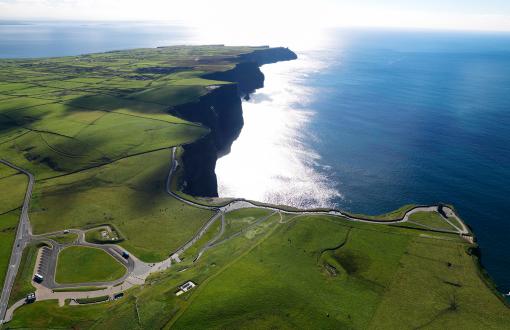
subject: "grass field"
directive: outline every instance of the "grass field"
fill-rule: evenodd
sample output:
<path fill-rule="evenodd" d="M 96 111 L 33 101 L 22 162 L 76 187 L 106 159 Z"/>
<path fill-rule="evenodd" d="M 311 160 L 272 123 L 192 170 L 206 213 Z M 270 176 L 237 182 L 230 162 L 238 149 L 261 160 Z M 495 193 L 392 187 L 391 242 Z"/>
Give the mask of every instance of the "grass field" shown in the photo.
<path fill-rule="evenodd" d="M 417 206 L 418 205 L 413 204 L 409 204 L 403 206 L 398 209 L 384 214 L 378 215 L 370 215 L 354 214 L 350 214 L 354 216 L 359 216 L 368 219 L 387 221 L 397 220 L 403 218 L 406 212 L 413 208 Z"/>
<path fill-rule="evenodd" d="M 178 255 L 181 260 L 193 259 L 197 256 L 201 249 L 205 247 L 205 245 L 220 234 L 221 228 L 221 219 L 217 219 L 208 229 L 200 238 L 200 239 L 182 254 Z"/>
<path fill-rule="evenodd" d="M 244 230 L 261 218 L 268 216 L 273 212 L 271 211 L 262 209 L 252 208 L 242 209 L 231 212 L 225 216 L 225 230 L 224 234 L 222 238 L 226 238 L 232 235 L 240 232 Z"/>
<path fill-rule="evenodd" d="M 0 287 L 3 287 L 4 282 L 12 250 L 13 245 L 16 235 L 16 231 L 19 220 L 20 212 L 20 208 L 22 205 L 27 187 L 28 179 L 24 174 L 20 174 L 11 168 L 3 164 L 0 164 Z"/>
<path fill-rule="evenodd" d="M 205 74 L 233 67 L 239 54 L 249 52 L 257 48 L 239 47 L 206 46 L 202 47 L 177 47 L 154 49 L 145 49 L 39 60 L 1 60 L 0 66 L 0 152 L 4 158 L 30 171 L 40 179 L 68 173 L 108 163 L 128 156 L 187 143 L 207 134 L 208 129 L 167 114 L 169 107 L 185 103 L 194 102 L 210 90 L 206 87 L 226 83 L 200 78 Z M 184 56 L 193 56 L 193 61 Z"/>
<path fill-rule="evenodd" d="M 122 236 L 119 235 L 117 230 L 111 228 L 111 226 L 106 226 L 90 230 L 85 233 L 85 240 L 88 242 L 98 244 L 109 244 L 121 242 L 124 240 Z M 102 233 L 106 233 L 107 236 L 103 236 Z"/>
<path fill-rule="evenodd" d="M 77 303 L 82 304 L 92 304 L 96 303 L 105 302 L 109 300 L 109 296 L 107 295 L 103 296 L 87 298 L 81 298 L 76 300 Z"/>
<path fill-rule="evenodd" d="M 11 254 L 12 248 L 15 238 L 17 225 L 19 220 L 19 211 L 12 211 L 7 213 L 0 215 L 0 287 L 3 287 L 4 282 Z"/>
<path fill-rule="evenodd" d="M 332 329 L 343 328 L 444 328 L 443 323 L 454 329 L 458 323 L 462 328 L 504 328 L 510 320 L 510 314 L 507 308 L 487 287 L 478 274 L 477 267 L 471 256 L 466 253 L 468 244 L 451 235 L 431 232 L 424 236 L 424 232 L 412 229 L 356 223 L 325 216 L 287 216 L 281 224 L 279 215 L 274 215 L 249 230 L 207 251 L 197 263 L 184 262 L 163 273 L 152 276 L 147 286 L 131 290 L 122 301 L 97 305 L 74 318 L 64 314 L 71 306 L 54 311 L 56 304 L 47 305 L 47 311 L 56 317 L 38 325 L 46 327 L 83 326 L 87 320 L 95 320 L 92 328 L 133 329 L 174 327 L 179 329 L 194 328 L 319 328 Z M 37 304 L 20 309 L 15 318 L 17 326 L 33 327 L 36 321 L 30 319 L 27 310 L 39 308 Z M 182 296 L 175 297 L 176 287 L 188 280 L 193 280 L 199 286 Z"/>
<path fill-rule="evenodd" d="M 35 188 L 31 214 L 31 222 L 35 233 L 51 232 L 68 228 L 79 228 L 112 223 L 121 231 L 125 239 L 121 245 L 146 262 L 161 261 L 189 239 L 212 216 L 212 212 L 191 207 L 165 194 L 165 182 L 169 167 L 170 150 L 162 150 L 120 160 L 108 165 L 74 174 L 40 182 Z"/>
<path fill-rule="evenodd" d="M 99 249 L 77 246 L 72 246 L 64 249 L 59 253 L 55 280 L 57 283 L 64 284 L 112 281 L 122 277 L 126 272 L 126 268 L 104 251 Z"/>
<path fill-rule="evenodd" d="M 25 297 L 31 292 L 35 292 L 35 288 L 31 285 L 36 262 L 37 254 L 40 245 L 30 244 L 23 252 L 22 259 L 19 268 L 11 293 L 9 301 L 9 306 L 16 302 Z"/>
<path fill-rule="evenodd" d="M 409 217 L 409 221 L 415 224 L 421 225 L 427 228 L 450 231 L 456 231 L 456 229 L 445 220 L 436 212 L 430 213 L 432 212 L 418 212 L 413 214 Z"/>
<path fill-rule="evenodd" d="M 61 244 L 67 244 L 75 242 L 78 238 L 78 235 L 74 233 L 69 233 L 67 234 L 62 234 L 54 236 L 48 237 L 51 239 Z"/>
<path fill-rule="evenodd" d="M 279 227 L 273 234 L 229 266 L 198 287 L 191 297 L 189 306 L 174 324 L 175 328 L 193 328 L 206 326 L 210 328 L 266 328 L 270 327 L 293 328 L 417 328 L 422 325 L 438 328 L 444 328 L 443 320 L 453 328 L 456 321 L 463 328 L 477 328 L 486 326 L 503 329 L 510 318 L 510 312 L 488 289 L 478 276 L 475 263 L 465 250 L 467 245 L 459 240 L 448 241 L 439 236 L 435 238 L 426 238 L 407 230 L 356 224 L 350 227 L 347 223 L 322 217 L 297 217 L 287 225 Z M 336 273 L 331 272 L 320 257 L 324 250 L 332 250 L 335 261 L 340 267 Z M 449 311 L 452 298 L 457 309 Z M 477 291 L 482 295 L 479 301 Z"/>
<path fill-rule="evenodd" d="M 108 287 L 103 287 L 87 286 L 83 286 L 85 287 L 67 288 L 58 288 L 51 290 L 54 292 L 81 292 L 94 291 L 103 290 L 107 288 Z"/>
<path fill-rule="evenodd" d="M 26 327 L 33 328 L 37 328 L 41 329 L 51 327 L 65 328 L 69 329 L 74 328 L 86 329 L 91 327 L 101 316 L 101 312 L 104 313 L 104 306 L 100 305 L 78 306 L 69 306 L 59 307 L 57 300 L 53 301 L 42 301 L 20 309 L 16 313 L 16 318 L 11 321 L 8 326 L 14 328 Z M 51 314 L 51 318 L 47 317 Z"/>
<path fill-rule="evenodd" d="M 8 212 L 21 207 L 22 206 L 28 182 L 28 178 L 23 174 L 18 174 L 10 176 L 0 179 L 0 201 L 3 201 L 0 205 L 0 214 Z"/>

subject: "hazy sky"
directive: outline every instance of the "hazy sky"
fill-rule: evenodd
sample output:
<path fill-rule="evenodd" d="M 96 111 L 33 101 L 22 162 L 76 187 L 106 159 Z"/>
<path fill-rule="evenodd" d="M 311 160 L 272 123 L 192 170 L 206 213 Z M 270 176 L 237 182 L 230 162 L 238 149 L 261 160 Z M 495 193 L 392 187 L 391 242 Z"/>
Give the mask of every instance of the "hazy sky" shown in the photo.
<path fill-rule="evenodd" d="M 340 26 L 366 26 L 415 27 L 441 29 L 486 30 L 503 30 L 510 31 L 510 0 L 331 0 L 253 0 L 247 1 L 237 0 L 0 0 L 0 19 L 48 19 L 71 20 L 139 20 L 178 21 L 186 24 L 204 26 L 243 26 L 244 28 L 263 25 L 278 28 Z"/>

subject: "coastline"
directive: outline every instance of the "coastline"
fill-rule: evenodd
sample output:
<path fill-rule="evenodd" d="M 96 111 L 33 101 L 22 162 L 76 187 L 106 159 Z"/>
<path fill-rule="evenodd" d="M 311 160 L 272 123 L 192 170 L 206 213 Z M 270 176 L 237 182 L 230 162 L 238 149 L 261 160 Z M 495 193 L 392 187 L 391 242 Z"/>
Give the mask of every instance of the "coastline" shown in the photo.
<path fill-rule="evenodd" d="M 280 210 L 288 212 L 308 212 L 312 213 L 331 212 L 339 211 L 330 208 L 322 208 L 302 209 L 285 205 L 277 205 L 238 198 L 227 198 L 223 201 L 214 201 L 218 198 L 217 193 L 207 196 L 201 196 L 188 190 L 183 192 L 190 197 L 192 197 L 194 202 L 205 206 L 224 207 L 233 202 L 249 202 L 256 206 L 269 207 L 273 207 Z M 469 235 L 472 237 L 467 240 L 471 245 L 469 248 L 469 255 L 473 256 L 473 261 L 476 265 L 480 277 L 489 289 L 508 307 L 510 307 L 509 299 L 505 296 L 503 292 L 499 291 L 495 282 L 490 275 L 490 274 L 483 265 L 483 261 L 479 252 L 473 254 L 473 251 L 481 251 L 482 249 L 476 241 L 476 237 L 470 226 L 462 222 L 469 230 Z M 263 73 L 262 76 L 262 83 L 260 83 L 260 74 L 254 70 L 257 82 L 247 85 L 260 86 L 254 89 L 244 87 L 239 89 L 239 97 L 245 97 L 259 88 L 263 88 Z M 235 79 L 237 78 L 235 73 L 239 74 L 239 68 L 237 67 L 229 72 L 229 81 L 236 83 Z M 341 212 L 355 216 L 359 216 L 365 220 L 370 221 L 379 216 L 374 216 L 358 214 L 351 214 L 347 212 L 340 211 Z M 231 145 L 239 135 L 242 125 L 236 134 L 234 139 L 229 144 Z M 181 191 L 183 182 L 177 183 L 180 192 Z M 210 199 L 207 202 L 201 203 L 203 197 Z M 391 214 L 402 209 L 399 208 L 398 210 L 390 211 L 386 214 Z M 185 164 L 183 161 L 182 168 L 185 172 Z M 456 214 L 455 207 L 449 205 Z M 246 84 L 246 78 L 244 77 L 243 84 Z M 211 78 L 216 76 L 212 73 Z M 279 61 L 269 62 L 274 63 Z"/>
<path fill-rule="evenodd" d="M 216 199 L 213 190 L 208 190 L 209 199 L 191 197 L 181 194 L 183 188 L 204 187 L 203 180 L 212 178 L 210 171 L 211 164 L 228 149 L 229 145 L 235 140 L 236 132 L 243 127 L 238 124 L 243 122 L 240 98 L 248 96 L 244 93 L 250 89 L 232 88 L 237 85 L 233 81 L 224 88 L 216 88 L 195 102 L 188 103 L 174 107 L 184 112 L 203 115 L 196 122 L 205 127 L 209 128 L 209 133 L 190 144 L 181 144 L 177 147 L 172 147 L 172 157 L 165 183 L 166 193 L 183 203 L 199 208 L 205 209 L 216 212 L 194 235 L 190 240 L 173 252 L 169 258 L 159 263 L 154 271 L 158 271 L 168 268 L 174 261 L 178 263 L 182 261 L 179 256 L 197 242 L 213 224 L 221 219 L 223 228 L 225 214 L 243 209 L 265 209 L 281 216 L 277 224 L 288 224 L 284 220 L 284 216 L 300 217 L 319 216 L 313 220 L 322 216 L 329 219 L 336 218 L 342 221 L 370 224 L 385 225 L 399 227 L 410 220 L 412 215 L 420 212 L 437 213 L 448 223 L 457 230 L 426 230 L 443 234 L 455 234 L 460 236 L 460 241 L 465 240 L 459 246 L 466 247 L 466 252 L 471 258 L 478 271 L 478 276 L 493 293 L 498 295 L 496 287 L 494 283 L 480 261 L 479 247 L 476 243 L 474 234 L 470 228 L 460 217 L 453 206 L 441 204 L 427 205 L 407 205 L 389 213 L 376 216 L 371 216 L 360 214 L 352 214 L 339 209 L 329 208 L 301 209 L 288 206 L 263 203 L 240 198 L 234 198 L 226 200 Z M 204 165 L 203 159 L 195 156 L 192 152 L 203 153 L 211 160 L 207 174 L 202 172 Z M 209 248 L 216 238 L 207 243 L 193 263 L 199 259 L 202 253 Z M 190 146 L 202 141 L 207 141 L 196 150 L 189 150 Z M 227 122 L 234 125 L 221 126 L 221 120 L 227 116 Z M 184 172 L 180 182 L 172 178 L 179 175 L 178 170 Z M 152 272 L 149 264 L 143 264 L 147 269 L 147 275 Z M 226 113 L 215 110 L 226 105 Z M 451 217 L 455 217 L 458 223 L 454 226 L 449 220 L 453 221 Z M 449 239 L 442 235 L 436 235 L 438 239 Z M 228 118 L 231 114 L 236 119 L 229 122 Z M 446 283 L 457 287 L 461 284 Z M 212 122 L 216 126 L 208 127 Z M 177 156 L 177 150 L 183 152 Z M 192 186 L 189 180 L 195 180 Z M 506 306 L 509 307 L 508 302 L 504 300 Z M 227 128 L 227 133 L 221 130 Z M 214 176 L 214 166 L 212 171 Z"/>

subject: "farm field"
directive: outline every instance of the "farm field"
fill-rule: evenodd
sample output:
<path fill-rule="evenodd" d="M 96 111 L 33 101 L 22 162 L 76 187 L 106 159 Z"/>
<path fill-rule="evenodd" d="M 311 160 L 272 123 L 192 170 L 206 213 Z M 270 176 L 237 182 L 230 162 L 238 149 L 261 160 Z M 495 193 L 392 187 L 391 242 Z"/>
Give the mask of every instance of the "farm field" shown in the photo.
<path fill-rule="evenodd" d="M 64 249 L 59 253 L 55 281 L 61 284 L 68 284 L 92 282 L 105 282 L 115 280 L 123 276 L 126 272 L 126 268 L 105 252 L 99 249 L 77 246 L 72 246 Z"/>

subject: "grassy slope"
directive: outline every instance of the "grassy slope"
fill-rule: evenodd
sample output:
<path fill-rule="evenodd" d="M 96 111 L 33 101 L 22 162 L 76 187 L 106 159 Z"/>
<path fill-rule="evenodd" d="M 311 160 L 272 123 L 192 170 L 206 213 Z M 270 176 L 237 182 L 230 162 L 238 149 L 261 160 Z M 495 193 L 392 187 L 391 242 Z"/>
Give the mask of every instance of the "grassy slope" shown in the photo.
<path fill-rule="evenodd" d="M 35 266 L 37 255 L 38 247 L 35 245 L 29 245 L 23 252 L 22 259 L 20 265 L 13 287 L 9 301 L 9 306 L 21 299 L 25 297 L 28 293 L 35 292 L 35 288 L 32 286 L 31 282 Z"/>
<path fill-rule="evenodd" d="M 102 250 L 94 248 L 90 248 L 77 246 L 73 246 L 63 249 L 59 254 L 55 281 L 62 284 L 111 281 L 122 277 L 126 272 L 126 268 L 112 257 Z"/>
<path fill-rule="evenodd" d="M 35 188 L 31 214 L 31 221 L 35 233 L 50 232 L 58 230 L 111 223 L 115 224 L 127 239 L 120 244 L 144 261 L 151 262 L 162 260 L 188 240 L 213 214 L 209 211 L 193 208 L 174 199 L 165 193 L 165 181 L 169 166 L 170 150 L 163 150 L 129 158 L 91 170 L 41 182 Z"/>
<path fill-rule="evenodd" d="M 93 325 L 96 320 L 100 317 L 100 312 L 104 312 L 104 306 L 99 305 L 81 306 L 67 306 L 60 308 L 58 305 L 57 301 L 44 301 L 30 305 L 30 308 L 21 308 L 16 313 L 16 318 L 9 323 L 9 327 L 15 328 L 22 327 L 26 327 L 26 321 L 29 320 L 29 328 L 47 328 L 51 324 L 58 325 L 59 328 L 71 328 L 77 324 L 79 324 L 79 328 L 83 329 L 88 328 Z"/>
<path fill-rule="evenodd" d="M 25 193 L 28 182 L 27 176 L 23 174 L 17 174 L 11 176 L 0 179 L 0 214 L 19 208 L 22 206 Z M 4 166 L 1 163 L 0 166 Z"/>
<path fill-rule="evenodd" d="M 203 247 L 209 242 L 220 234 L 221 226 L 221 219 L 217 219 L 208 229 L 201 237 L 201 238 L 194 243 L 189 249 L 179 256 L 181 260 L 191 259 L 193 260 L 198 254 Z"/>
<path fill-rule="evenodd" d="M 431 241 L 430 239 L 417 237 L 412 240 L 406 249 L 406 253 L 400 261 L 401 266 L 377 311 L 371 323 L 371 328 L 384 329 L 400 327 L 411 328 L 443 329 L 447 328 L 470 329 L 478 329 L 482 328 L 501 329 L 507 328 L 510 321 L 510 313 L 508 309 L 485 285 L 477 275 L 478 271 L 474 262 L 466 253 L 466 244 L 439 240 Z"/>
<path fill-rule="evenodd" d="M 19 211 L 13 211 L 8 213 L 0 215 L 0 287 L 3 287 L 3 284 L 9 263 L 10 258 L 12 249 L 12 244 L 14 243 L 17 225 L 19 220 Z"/>
<path fill-rule="evenodd" d="M 337 261 L 343 266 L 345 273 L 333 276 L 317 263 L 317 255 L 321 249 L 334 246 L 345 239 L 346 227 L 328 222 L 326 218 L 308 218 L 298 217 L 296 222 L 281 228 L 265 241 L 196 291 L 193 302 L 175 324 L 176 328 L 192 328 L 206 325 L 213 328 L 257 328 L 273 326 L 285 328 L 337 328 L 342 326 L 360 328 L 414 328 L 425 325 L 435 328 L 444 328 L 446 322 L 450 327 L 473 328 L 488 327 L 503 329 L 510 319 L 510 312 L 487 288 L 479 277 L 473 259 L 465 252 L 466 244 L 458 240 L 444 240 L 442 235 L 437 235 L 438 239 L 424 238 L 414 231 L 361 225 L 354 226 L 345 245 L 335 252 Z M 455 297 L 456 310 L 449 310 L 452 297 Z"/>
<path fill-rule="evenodd" d="M 223 238 L 228 237 L 241 231 L 248 227 L 262 217 L 267 216 L 272 213 L 272 211 L 254 208 L 250 208 L 248 209 L 244 209 L 236 210 L 227 214 L 225 217 L 225 232 Z"/>
<path fill-rule="evenodd" d="M 429 228 L 452 231 L 457 230 L 453 227 L 446 221 L 437 213 L 425 212 L 418 212 L 409 216 L 409 220 L 417 224 L 423 225 Z"/>
<path fill-rule="evenodd" d="M 3 284 L 9 263 L 13 244 L 15 239 L 17 226 L 19 221 L 19 209 L 22 205 L 28 181 L 27 177 L 23 174 L 19 174 L 4 164 L 0 164 L 0 250 L 0 287 L 3 287 Z"/>
<path fill-rule="evenodd" d="M 416 206 L 415 204 L 410 204 L 402 206 L 398 209 L 384 214 L 378 215 L 371 215 L 355 214 L 351 214 L 355 216 L 360 216 L 364 218 L 378 220 L 383 220 L 390 221 L 400 219 L 404 216 L 406 212 Z"/>
<path fill-rule="evenodd" d="M 74 317 L 69 306 L 58 310 L 55 303 L 46 303 L 45 308 L 53 317 L 44 322 L 30 318 L 30 310 L 40 311 L 40 303 L 21 308 L 16 314 L 13 325 L 29 327 L 55 327 L 63 325 L 88 328 L 94 319 L 94 328 L 128 329 L 159 328 L 172 325 L 176 328 L 270 328 L 337 328 L 341 327 L 378 328 L 380 324 L 390 328 L 413 328 L 426 324 L 432 327 L 441 327 L 443 321 L 451 327 L 459 324 L 466 328 L 503 328 L 510 320 L 510 312 L 487 288 L 478 275 L 472 258 L 465 253 L 465 243 L 448 235 L 430 232 L 423 238 L 423 231 L 348 222 L 328 217 L 288 217 L 285 224 L 279 224 L 280 217 L 275 215 L 255 228 L 208 251 L 196 264 L 185 263 L 149 278 L 150 285 L 130 291 L 122 301 L 95 306 L 93 310 L 82 309 Z M 326 249 L 332 249 L 335 258 L 345 271 L 334 276 L 327 269 L 321 256 Z M 177 286 L 188 280 L 194 280 L 199 286 L 181 297 L 174 296 Z M 457 312 L 438 313 L 448 307 L 451 294 L 456 294 Z M 134 312 L 137 304 L 139 313 Z"/>
<path fill-rule="evenodd" d="M 362 328 L 366 326 L 385 287 L 389 284 L 402 253 L 402 248 L 408 240 L 407 236 L 383 235 L 376 232 L 353 229 L 348 241 L 343 248 L 344 262 L 350 264 L 350 276 L 331 276 L 322 265 L 319 258 L 323 250 L 334 247 L 344 241 L 350 228 L 343 223 L 323 218 L 298 217 L 294 221 L 282 226 L 270 237 L 199 290 L 196 298 L 176 324 L 176 328 L 188 328 L 208 326 L 215 328 L 235 328 L 239 327 L 258 328 L 276 325 L 286 328 L 336 328 L 342 326 Z M 382 246 L 386 249 L 385 254 L 381 250 Z"/>
<path fill-rule="evenodd" d="M 31 171 L 40 179 L 99 165 L 130 155 L 189 142 L 207 133 L 207 129 L 172 116 L 168 115 L 168 108 L 175 105 L 195 101 L 207 92 L 207 86 L 220 84 L 222 82 L 200 79 L 203 74 L 232 67 L 238 54 L 249 52 L 253 48 L 237 47 L 206 46 L 202 47 L 176 47 L 153 49 L 143 49 L 61 58 L 26 60 L 0 60 L 0 148 L 3 157 Z"/>
<path fill-rule="evenodd" d="M 67 244 L 75 242 L 78 238 L 78 235 L 74 233 L 69 233 L 67 234 L 62 234 L 54 236 L 48 237 L 51 239 L 61 244 Z"/>

